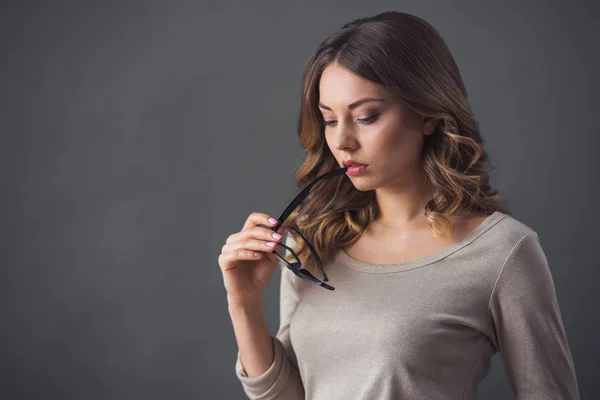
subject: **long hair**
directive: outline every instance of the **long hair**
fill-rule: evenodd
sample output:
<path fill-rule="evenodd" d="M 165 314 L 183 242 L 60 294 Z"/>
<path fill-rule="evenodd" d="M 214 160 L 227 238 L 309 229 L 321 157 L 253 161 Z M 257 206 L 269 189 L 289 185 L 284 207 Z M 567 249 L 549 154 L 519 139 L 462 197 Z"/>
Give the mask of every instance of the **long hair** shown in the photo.
<path fill-rule="evenodd" d="M 370 17 L 353 20 L 324 40 L 307 62 L 302 81 L 302 95 L 298 125 L 299 142 L 307 156 L 296 172 L 295 181 L 300 189 L 319 175 L 339 167 L 325 140 L 323 118 L 318 108 L 320 78 L 326 66 L 336 63 L 366 79 L 386 87 L 398 101 L 419 115 L 439 119 L 434 132 L 426 137 L 421 158 L 426 180 L 433 190 L 433 197 L 423 209 L 433 236 L 446 238 L 452 228 L 450 216 L 459 209 L 489 213 L 496 211 L 511 214 L 499 192 L 491 188 L 486 167 L 488 159 L 478 125 L 467 99 L 467 93 L 457 65 L 442 37 L 429 23 L 411 14 L 389 11 Z M 306 200 L 291 214 L 287 223 L 301 232 L 311 243 L 323 262 L 329 261 L 336 251 L 355 242 L 379 213 L 374 191 L 357 191 L 346 175 L 320 181 L 314 186 Z M 295 244 L 294 248 L 304 267 L 315 274 L 316 270 L 308 249 L 292 230 L 287 230 Z"/>

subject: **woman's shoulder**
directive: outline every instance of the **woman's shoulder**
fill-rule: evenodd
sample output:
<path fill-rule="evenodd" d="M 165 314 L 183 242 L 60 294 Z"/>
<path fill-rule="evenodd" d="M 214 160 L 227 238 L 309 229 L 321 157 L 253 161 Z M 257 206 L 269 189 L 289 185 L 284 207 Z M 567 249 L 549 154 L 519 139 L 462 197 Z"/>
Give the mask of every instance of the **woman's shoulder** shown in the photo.
<path fill-rule="evenodd" d="M 503 212 L 498 211 L 493 214 L 496 214 L 498 222 L 497 225 L 497 229 L 501 235 L 513 240 L 516 238 L 519 240 L 525 236 L 530 235 L 537 235 L 537 233 L 532 226 L 530 226 L 521 220 L 514 216 Z"/>
<path fill-rule="evenodd" d="M 531 226 L 514 216 L 506 213 L 496 211 L 483 223 L 485 227 L 481 235 L 485 237 L 481 244 L 493 249 L 495 254 L 500 258 L 505 259 L 516 250 L 525 251 L 526 249 L 520 249 L 525 241 L 536 243 L 538 247 L 541 247 L 539 237 L 537 231 Z"/>
<path fill-rule="evenodd" d="M 465 260 L 464 267 L 469 272 L 469 276 L 477 276 L 481 278 L 480 282 L 491 291 L 502 273 L 512 275 L 520 270 L 521 276 L 526 272 L 532 274 L 543 270 L 547 262 L 536 231 L 526 223 L 512 215 L 496 211 L 485 220 L 474 236 L 467 241 L 464 253 L 458 252 L 456 256 L 460 260 Z M 472 274 L 475 269 L 478 274 Z"/>

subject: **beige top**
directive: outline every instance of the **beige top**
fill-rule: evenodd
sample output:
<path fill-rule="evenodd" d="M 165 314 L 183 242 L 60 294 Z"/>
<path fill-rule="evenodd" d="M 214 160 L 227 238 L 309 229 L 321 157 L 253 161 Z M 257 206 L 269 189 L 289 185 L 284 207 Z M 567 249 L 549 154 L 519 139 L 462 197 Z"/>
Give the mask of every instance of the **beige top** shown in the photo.
<path fill-rule="evenodd" d="M 261 376 L 247 377 L 238 354 L 235 371 L 249 399 L 308 399 L 312 400 L 359 399 L 475 399 L 478 383 L 488 374 L 492 356 L 500 351 L 511 386 L 517 399 L 580 399 L 573 362 L 564 329 L 550 269 L 536 232 L 509 215 L 496 211 L 461 241 L 432 254 L 403 263 L 382 265 L 358 261 L 340 249 L 332 261 L 324 266 L 335 290 L 330 291 L 299 279 L 286 268 L 282 270 L 280 300 L 280 327 L 274 339 L 274 362 Z"/>

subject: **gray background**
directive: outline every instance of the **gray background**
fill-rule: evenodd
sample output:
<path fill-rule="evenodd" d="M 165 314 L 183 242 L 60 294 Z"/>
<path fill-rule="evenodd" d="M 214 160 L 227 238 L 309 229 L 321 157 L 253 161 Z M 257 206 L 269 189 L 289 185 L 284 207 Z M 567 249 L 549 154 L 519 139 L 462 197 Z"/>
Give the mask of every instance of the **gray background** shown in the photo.
<path fill-rule="evenodd" d="M 576 366 L 582 399 L 599 398 L 598 290 L 598 166 L 599 48 L 598 8 L 590 2 L 522 1 L 323 1 L 200 2 L 168 1 L 41 2 L 7 1 L 0 2 L 0 82 L 1 182 L 0 399 L 239 399 L 244 397 L 233 370 L 237 350 L 217 259 L 227 235 L 240 230 L 249 212 L 279 213 L 296 192 L 292 177 L 303 155 L 297 142 L 296 123 L 303 66 L 321 40 L 351 19 L 388 10 L 409 11 L 431 22 L 446 40 L 459 65 L 493 165 L 492 183 L 507 199 L 515 217 L 538 231 L 552 271 L 566 330 Z M 513 398 L 498 354 L 488 378 L 480 385 L 480 399 Z M 264 294 L 268 325 L 274 334 L 278 325 L 279 271 Z"/>

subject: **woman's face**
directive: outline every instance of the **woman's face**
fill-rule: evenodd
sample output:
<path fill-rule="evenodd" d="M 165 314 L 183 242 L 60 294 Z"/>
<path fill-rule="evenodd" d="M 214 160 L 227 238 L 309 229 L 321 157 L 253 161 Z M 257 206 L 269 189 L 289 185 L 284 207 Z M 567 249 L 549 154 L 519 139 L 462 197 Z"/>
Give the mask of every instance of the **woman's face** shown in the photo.
<path fill-rule="evenodd" d="M 341 66 L 332 64 L 323 71 L 319 86 L 320 98 L 319 106 L 325 122 L 325 140 L 341 168 L 346 160 L 353 160 L 369 166 L 359 174 L 349 177 L 357 189 L 363 191 L 372 190 L 384 187 L 401 186 L 409 184 L 420 175 L 414 175 L 421 167 L 420 160 L 425 134 L 430 134 L 436 128 L 432 122 L 424 122 L 424 118 L 413 112 L 394 99 L 393 95 L 384 87 L 359 76 Z M 382 100 L 364 102 L 349 110 L 349 105 L 367 97 Z"/>

